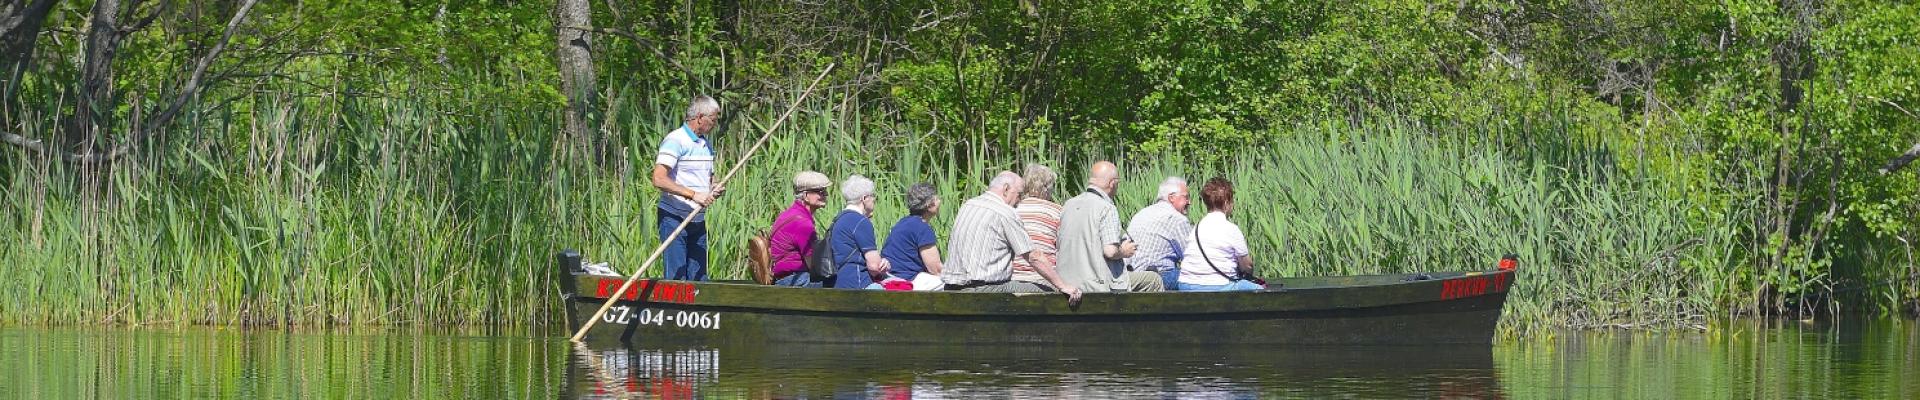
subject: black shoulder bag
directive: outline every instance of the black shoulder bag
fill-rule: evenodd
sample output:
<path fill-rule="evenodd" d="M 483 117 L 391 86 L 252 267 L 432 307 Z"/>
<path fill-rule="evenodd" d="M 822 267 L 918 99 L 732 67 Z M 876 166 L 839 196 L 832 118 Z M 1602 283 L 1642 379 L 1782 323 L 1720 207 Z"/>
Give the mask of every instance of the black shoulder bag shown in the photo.
<path fill-rule="evenodd" d="M 830 239 L 833 233 L 833 226 L 847 213 L 844 211 L 837 213 L 827 226 L 827 232 L 817 235 L 814 242 L 815 250 L 811 259 L 807 262 L 810 272 L 816 280 L 825 281 L 831 280 L 836 276 L 839 262 L 838 257 L 834 254 Z"/>
<path fill-rule="evenodd" d="M 1195 229 L 1193 230 L 1195 239 L 1194 243 L 1199 250 L 1202 257 L 1207 263 L 1211 269 L 1221 276 L 1226 277 L 1232 282 L 1236 282 L 1244 280 L 1257 284 L 1264 288 L 1268 285 L 1265 280 L 1250 274 L 1242 275 L 1237 273 L 1231 276 L 1227 275 L 1215 265 L 1207 254 L 1198 234 L 1199 229 L 1196 223 Z"/>

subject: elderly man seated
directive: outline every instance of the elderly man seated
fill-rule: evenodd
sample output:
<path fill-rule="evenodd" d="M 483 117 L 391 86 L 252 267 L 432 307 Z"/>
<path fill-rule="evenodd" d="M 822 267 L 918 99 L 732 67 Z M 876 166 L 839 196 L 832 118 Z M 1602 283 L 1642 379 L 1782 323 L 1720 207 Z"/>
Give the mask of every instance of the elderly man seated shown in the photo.
<path fill-rule="evenodd" d="M 1002 171 L 990 182 L 988 192 L 966 201 L 960 208 L 950 231 L 949 258 L 945 261 L 940 275 L 948 290 L 979 292 L 1044 292 L 1049 290 L 1040 285 L 1012 280 L 1011 260 L 1017 257 L 1025 258 L 1050 284 L 1076 303 L 1082 294 L 1078 287 L 1065 283 L 1054 270 L 1051 260 L 1033 254 L 1033 246 L 1013 207 L 1019 199 L 1025 185 L 1021 177 L 1009 171 Z"/>
<path fill-rule="evenodd" d="M 1058 270 L 1063 279 L 1088 292 L 1156 292 L 1165 290 L 1163 279 L 1156 273 L 1144 271 L 1127 271 L 1124 262 L 1129 257 L 1134 255 L 1137 245 L 1126 237 L 1120 226 L 1118 211 L 1111 196 L 1119 181 L 1118 168 L 1110 162 L 1100 161 L 1090 167 L 1087 190 L 1064 203 L 1058 237 Z"/>
<path fill-rule="evenodd" d="M 815 251 L 831 251 L 827 249 L 815 249 L 816 231 L 813 212 L 825 206 L 831 180 L 826 175 L 812 171 L 804 171 L 795 175 L 792 182 L 795 199 L 794 203 L 776 217 L 768 239 L 772 278 L 775 284 L 785 286 L 810 287 L 821 287 L 824 277 L 812 277 L 804 261 L 810 259 Z"/>
<path fill-rule="evenodd" d="M 1182 251 L 1190 239 L 1193 227 L 1186 214 L 1190 201 L 1188 184 L 1182 177 L 1167 177 L 1159 186 L 1155 202 L 1137 212 L 1130 220 L 1127 230 L 1128 234 L 1138 245 L 1134 255 L 1125 260 L 1129 271 L 1145 271 L 1159 274 L 1167 290 L 1175 290 L 1179 276 L 1178 265 L 1183 257 Z"/>

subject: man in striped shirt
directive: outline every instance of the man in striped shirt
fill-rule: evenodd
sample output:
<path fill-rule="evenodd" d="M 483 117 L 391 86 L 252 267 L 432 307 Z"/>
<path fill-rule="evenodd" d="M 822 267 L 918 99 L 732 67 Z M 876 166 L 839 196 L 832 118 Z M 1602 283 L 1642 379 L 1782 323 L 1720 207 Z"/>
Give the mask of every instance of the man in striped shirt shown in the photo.
<path fill-rule="evenodd" d="M 666 280 L 707 281 L 707 229 L 702 211 L 724 192 L 724 188 L 716 186 L 712 174 L 715 163 L 715 154 L 706 136 L 718 123 L 719 106 L 713 98 L 703 95 L 693 99 L 685 114 L 684 124 L 666 135 L 659 148 L 651 175 L 651 183 L 662 192 L 657 208 L 657 226 L 662 242 L 672 239 L 662 256 Z M 672 236 L 675 229 L 688 220 L 687 225 L 677 238 Z"/>
<path fill-rule="evenodd" d="M 967 201 L 960 207 L 949 236 L 948 259 L 944 261 L 940 277 L 949 290 L 977 292 L 1045 292 L 1049 288 L 1037 284 L 1012 280 L 1011 260 L 1024 257 L 1047 282 L 1069 297 L 1070 303 L 1077 304 L 1082 293 L 1075 286 L 1065 284 L 1053 270 L 1052 261 L 1035 255 L 1032 244 L 1012 206 L 1019 198 L 1025 184 L 1020 176 L 1009 171 L 1002 171 L 990 182 L 988 192 Z"/>

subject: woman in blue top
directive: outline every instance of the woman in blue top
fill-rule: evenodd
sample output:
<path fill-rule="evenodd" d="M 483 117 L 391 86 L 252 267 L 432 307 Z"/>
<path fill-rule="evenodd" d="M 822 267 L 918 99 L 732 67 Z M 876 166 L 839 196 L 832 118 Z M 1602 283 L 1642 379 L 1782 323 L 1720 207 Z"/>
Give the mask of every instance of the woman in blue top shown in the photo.
<path fill-rule="evenodd" d="M 890 275 L 913 283 L 914 290 L 939 290 L 944 286 L 939 278 L 942 267 L 940 255 L 937 245 L 937 235 L 929 223 L 939 212 L 940 200 L 934 187 L 926 183 L 918 183 L 909 188 L 906 193 L 906 203 L 910 214 L 900 219 L 891 229 L 882 252 L 883 258 L 890 263 Z"/>
<path fill-rule="evenodd" d="M 880 257 L 871 218 L 877 199 L 874 193 L 875 186 L 872 181 L 859 175 L 850 175 L 841 187 L 848 206 L 833 221 L 828 234 L 836 270 L 835 278 L 829 287 L 852 289 L 862 289 L 875 282 L 888 271 L 888 262 Z"/>

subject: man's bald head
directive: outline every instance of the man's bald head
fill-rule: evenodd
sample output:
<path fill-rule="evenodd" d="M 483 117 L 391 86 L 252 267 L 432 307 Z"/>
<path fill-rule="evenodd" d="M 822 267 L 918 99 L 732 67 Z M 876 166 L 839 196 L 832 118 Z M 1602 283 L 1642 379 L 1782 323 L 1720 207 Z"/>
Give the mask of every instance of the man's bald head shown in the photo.
<path fill-rule="evenodd" d="M 1107 161 L 1098 161 L 1090 167 L 1088 182 L 1089 186 L 1097 188 L 1110 196 L 1117 187 L 1118 177 L 1118 173 L 1117 166 L 1111 162 Z"/>
<path fill-rule="evenodd" d="M 1098 161 L 1091 166 L 1090 173 L 1090 179 L 1112 179 L 1117 177 L 1117 169 L 1116 165 L 1108 161 Z"/>

